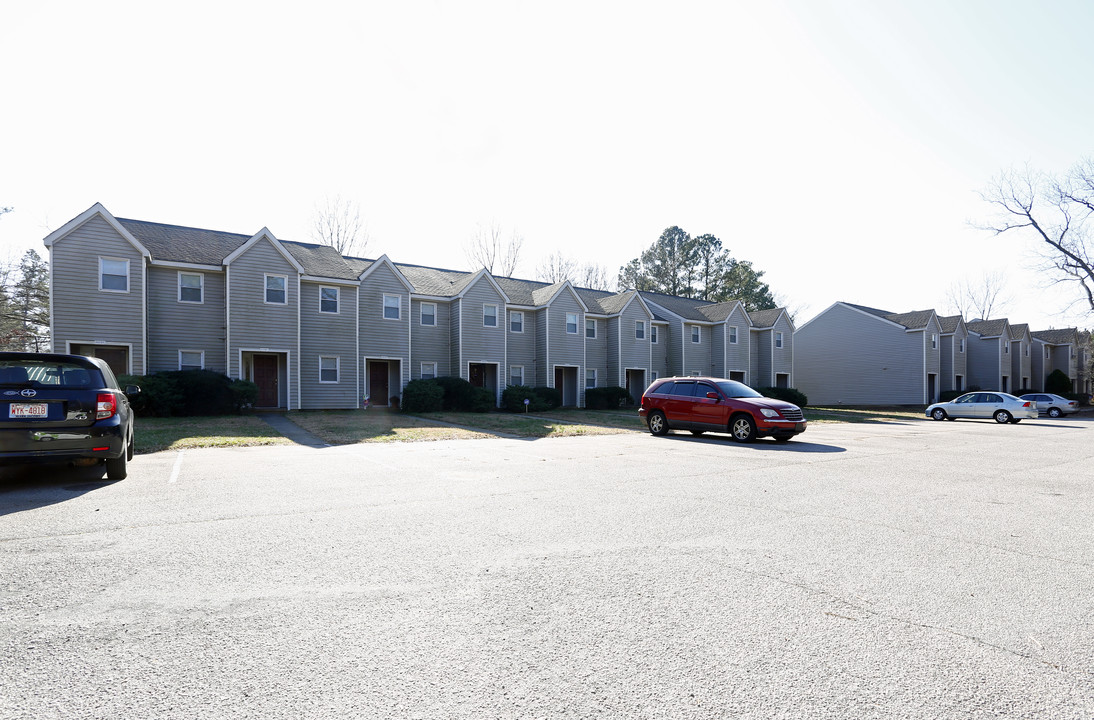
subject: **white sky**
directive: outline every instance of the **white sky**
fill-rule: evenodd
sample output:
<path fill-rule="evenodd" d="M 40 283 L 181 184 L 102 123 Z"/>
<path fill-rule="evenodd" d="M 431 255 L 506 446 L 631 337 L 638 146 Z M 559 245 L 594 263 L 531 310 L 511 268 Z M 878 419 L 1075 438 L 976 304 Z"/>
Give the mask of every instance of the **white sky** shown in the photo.
<path fill-rule="evenodd" d="M 968 225 L 990 214 L 977 193 L 1002 169 L 1026 164 L 1057 173 L 1091 152 L 1093 2 L 992 0 L 792 0 L 753 2 L 282 2 L 86 2 L 82 0 L 7 6 L 0 22 L 0 205 L 16 208 L 0 219 L 0 252 L 20 254 L 51 231 L 98 201 L 117 216 L 251 234 L 266 225 L 281 239 L 309 241 L 315 205 L 335 193 L 360 202 L 371 239 L 366 255 L 467 270 L 463 248 L 477 226 L 494 222 L 526 238 L 518 276 L 533 277 L 536 263 L 553 250 L 606 266 L 612 276 L 671 225 L 718 236 L 735 257 L 753 262 L 801 324 L 839 299 L 901 312 L 929 308 L 948 311 L 947 291 L 956 281 L 1002 270 L 1013 288 L 1004 314 L 1035 329 L 1092 324 L 1068 294 L 1047 288 L 1033 271 L 1033 239 L 995 238 Z"/>

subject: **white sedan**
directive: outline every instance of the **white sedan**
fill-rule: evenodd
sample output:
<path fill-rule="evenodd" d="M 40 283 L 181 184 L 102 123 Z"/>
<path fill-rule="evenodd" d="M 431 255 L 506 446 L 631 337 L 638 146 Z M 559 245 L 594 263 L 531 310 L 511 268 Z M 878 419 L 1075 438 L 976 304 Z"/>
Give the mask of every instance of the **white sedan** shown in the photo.
<path fill-rule="evenodd" d="M 1021 396 L 1020 399 L 1033 402 L 1039 413 L 1043 413 L 1053 418 L 1057 418 L 1065 414 L 1073 413 L 1078 411 L 1079 407 L 1076 401 L 1067 399 L 1058 395 L 1049 393 L 1031 393 Z"/>
<path fill-rule="evenodd" d="M 1039 414 L 1035 403 L 1001 392 L 984 392 L 978 391 L 967 393 L 949 402 L 930 405 L 926 410 L 926 415 L 935 420 L 953 420 L 957 418 L 992 419 L 1001 424 L 1008 423 L 1017 423 L 1026 418 L 1036 419 Z"/>

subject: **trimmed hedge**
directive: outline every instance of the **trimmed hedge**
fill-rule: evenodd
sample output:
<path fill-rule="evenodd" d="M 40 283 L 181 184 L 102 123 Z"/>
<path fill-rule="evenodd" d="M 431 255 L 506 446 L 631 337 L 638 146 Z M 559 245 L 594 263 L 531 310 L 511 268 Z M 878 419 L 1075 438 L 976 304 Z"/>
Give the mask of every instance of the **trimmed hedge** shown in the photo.
<path fill-rule="evenodd" d="M 586 392 L 585 403 L 587 409 L 616 409 L 631 402 L 630 394 L 626 388 L 615 386 L 588 388 Z"/>
<path fill-rule="evenodd" d="M 443 400 L 445 392 L 442 386 L 433 380 L 419 380 L 411 380 L 404 389 L 401 402 L 401 410 L 405 412 L 419 413 L 424 412 L 438 412 L 443 410 Z"/>
<path fill-rule="evenodd" d="M 221 415 L 237 414 L 250 409 L 257 399 L 258 388 L 255 383 L 243 380 L 233 380 L 222 374 L 208 370 L 165 371 L 143 376 L 121 375 L 118 380 L 122 387 L 133 384 L 141 387 L 141 392 L 130 399 L 136 416 L 157 417 Z"/>
<path fill-rule="evenodd" d="M 1045 382 L 1045 392 L 1060 395 L 1071 392 L 1072 388 L 1072 384 L 1070 379 L 1063 371 L 1056 369 L 1049 374 Z"/>
<path fill-rule="evenodd" d="M 764 387 L 760 388 L 755 388 L 757 392 L 766 397 L 777 399 L 792 403 L 802 408 L 806 407 L 808 402 L 805 394 L 796 389 L 792 388 Z"/>

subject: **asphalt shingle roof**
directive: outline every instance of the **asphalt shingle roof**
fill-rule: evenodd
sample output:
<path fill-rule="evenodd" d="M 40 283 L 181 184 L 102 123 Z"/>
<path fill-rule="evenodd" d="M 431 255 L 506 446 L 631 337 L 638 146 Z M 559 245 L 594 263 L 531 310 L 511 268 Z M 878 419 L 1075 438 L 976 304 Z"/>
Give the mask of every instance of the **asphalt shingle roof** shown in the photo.
<path fill-rule="evenodd" d="M 750 319 L 754 327 L 760 329 L 773 327 L 783 312 L 783 308 L 776 308 L 766 310 L 752 311 L 748 313 Z"/>
<path fill-rule="evenodd" d="M 338 279 L 355 280 L 358 274 L 334 248 L 326 245 L 311 244 L 288 241 L 279 241 L 284 248 L 291 254 L 304 269 L 306 275 Z"/>
<path fill-rule="evenodd" d="M 1009 326 L 1010 330 L 1010 338 L 1013 340 L 1021 340 L 1029 330 L 1028 324 L 1024 323 L 1014 324 Z"/>
<path fill-rule="evenodd" d="M 1077 343 L 1077 332 L 1076 328 L 1066 328 L 1032 332 L 1031 335 L 1035 338 L 1049 344 L 1073 344 Z"/>
<path fill-rule="evenodd" d="M 989 337 L 1002 336 L 1008 325 L 1007 319 L 998 319 L 996 320 L 976 320 L 967 322 L 966 326 L 968 330 L 982 336 Z"/>
<path fill-rule="evenodd" d="M 962 319 L 962 315 L 956 315 L 952 316 L 938 317 L 943 333 L 947 334 L 956 332 Z"/>
<path fill-rule="evenodd" d="M 117 218 L 119 223 L 149 250 L 154 260 L 159 260 L 209 265 L 221 265 L 224 259 L 250 239 L 253 235 L 246 235 L 157 223 L 127 219 Z"/>

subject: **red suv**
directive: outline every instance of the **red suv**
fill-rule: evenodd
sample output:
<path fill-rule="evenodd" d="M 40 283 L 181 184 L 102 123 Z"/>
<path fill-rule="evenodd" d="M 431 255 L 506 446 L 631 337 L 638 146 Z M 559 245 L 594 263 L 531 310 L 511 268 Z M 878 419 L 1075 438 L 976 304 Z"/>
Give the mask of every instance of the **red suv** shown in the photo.
<path fill-rule="evenodd" d="M 784 442 L 806 430 L 807 423 L 800 407 L 787 402 L 765 397 L 742 383 L 726 379 L 699 377 L 657 379 L 643 394 L 639 415 L 645 419 L 651 434 L 664 435 L 671 429 L 688 430 L 697 435 L 707 431 L 728 432 L 737 442 L 750 442 L 759 437 L 772 436 L 777 442 Z"/>

